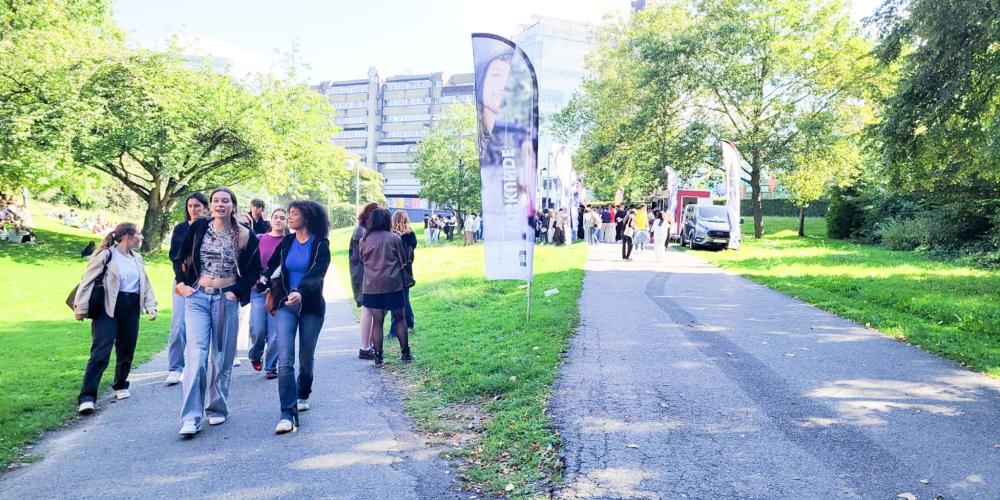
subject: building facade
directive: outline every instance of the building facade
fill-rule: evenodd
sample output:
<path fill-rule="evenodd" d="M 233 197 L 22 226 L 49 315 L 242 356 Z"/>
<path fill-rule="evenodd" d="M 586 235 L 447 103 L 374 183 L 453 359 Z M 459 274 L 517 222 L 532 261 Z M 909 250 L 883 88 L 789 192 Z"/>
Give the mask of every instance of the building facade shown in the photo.
<path fill-rule="evenodd" d="M 548 117 L 563 110 L 588 74 L 585 65 L 585 57 L 596 45 L 597 26 L 553 18 L 534 16 L 530 23 L 520 26 L 513 40 L 529 57 L 536 72 L 539 89 L 539 112 L 542 124 L 539 134 L 538 158 L 539 180 L 538 207 L 551 206 L 553 183 L 555 175 L 555 152 L 553 147 L 558 143 L 546 125 Z M 568 148 L 571 155 L 574 144 L 570 144 Z"/>
<path fill-rule="evenodd" d="M 313 88 L 326 95 L 337 110 L 335 120 L 342 130 L 334 140 L 335 144 L 344 148 L 358 159 L 361 165 L 375 169 L 385 178 L 383 189 L 389 208 L 405 209 L 417 217 L 432 208 L 428 201 L 419 197 L 420 183 L 412 174 L 415 167 L 414 156 L 417 144 L 435 126 L 443 108 L 458 102 L 473 102 L 473 73 L 447 76 L 441 73 L 390 76 L 381 81 L 375 68 L 370 68 L 368 79 L 324 82 Z"/>

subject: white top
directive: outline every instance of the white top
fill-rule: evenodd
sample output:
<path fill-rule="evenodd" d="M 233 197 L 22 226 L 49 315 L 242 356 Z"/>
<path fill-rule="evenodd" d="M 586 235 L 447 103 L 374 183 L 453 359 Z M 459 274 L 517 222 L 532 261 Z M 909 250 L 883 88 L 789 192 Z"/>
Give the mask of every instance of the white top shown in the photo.
<path fill-rule="evenodd" d="M 140 283 L 141 275 L 135 258 L 129 255 L 122 254 L 118 248 L 114 247 L 112 251 L 112 257 L 118 270 L 120 284 L 118 289 L 122 292 L 135 293 L 140 293 Z"/>

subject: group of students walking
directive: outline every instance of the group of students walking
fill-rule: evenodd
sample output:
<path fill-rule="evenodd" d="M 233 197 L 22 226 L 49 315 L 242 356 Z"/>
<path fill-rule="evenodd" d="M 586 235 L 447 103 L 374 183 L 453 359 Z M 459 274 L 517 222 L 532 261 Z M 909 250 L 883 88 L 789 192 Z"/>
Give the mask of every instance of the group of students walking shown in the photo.
<path fill-rule="evenodd" d="M 250 305 L 251 347 L 248 354 L 252 367 L 270 379 L 277 378 L 280 415 L 274 431 L 279 434 L 298 430 L 300 413 L 309 410 L 316 345 L 325 317 L 324 279 L 330 264 L 329 219 L 325 207 L 302 199 L 272 211 L 269 221 L 263 218 L 263 202 L 254 199 L 249 217 L 238 212 L 237 196 L 228 188 L 219 187 L 206 196 L 194 192 L 185 200 L 185 220 L 173 228 L 169 256 L 174 269 L 173 312 L 169 341 L 167 386 L 182 383 L 179 435 L 191 438 L 207 425 L 221 425 L 228 420 L 231 375 L 236 354 L 240 307 Z M 78 400 L 80 414 L 93 413 L 102 374 L 108 366 L 112 346 L 116 351 L 114 397 L 119 400 L 130 397 L 128 377 L 138 337 L 140 312 L 155 320 L 158 306 L 140 254 L 135 251 L 143 237 L 134 223 L 122 223 L 109 233 L 91 259 L 71 301 L 77 319 L 91 318 L 92 347 Z M 402 348 L 403 362 L 412 360 L 407 333 L 414 320 L 408 298 L 408 286 L 412 286 L 412 261 L 416 240 L 402 211 L 391 222 L 388 211 L 371 204 L 357 217 L 362 231 L 358 250 L 363 267 L 361 296 L 355 296 L 368 318 L 368 337 L 363 336 L 364 357 L 382 363 L 381 324 L 387 310 L 393 313 L 393 330 Z M 352 238 L 352 282 L 355 275 L 355 243 Z M 295 367 L 296 353 L 299 365 L 297 377 Z"/>

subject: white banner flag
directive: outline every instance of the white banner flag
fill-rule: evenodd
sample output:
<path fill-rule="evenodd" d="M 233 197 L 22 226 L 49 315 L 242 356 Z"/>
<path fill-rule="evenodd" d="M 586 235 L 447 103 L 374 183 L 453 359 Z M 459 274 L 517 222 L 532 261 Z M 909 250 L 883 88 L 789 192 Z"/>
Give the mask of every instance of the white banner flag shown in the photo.
<path fill-rule="evenodd" d="M 740 211 L 740 194 L 741 178 L 740 155 L 734 143 L 727 141 L 722 141 L 722 158 L 725 169 L 726 205 L 729 218 L 730 231 L 728 248 L 738 250 L 741 242 Z"/>

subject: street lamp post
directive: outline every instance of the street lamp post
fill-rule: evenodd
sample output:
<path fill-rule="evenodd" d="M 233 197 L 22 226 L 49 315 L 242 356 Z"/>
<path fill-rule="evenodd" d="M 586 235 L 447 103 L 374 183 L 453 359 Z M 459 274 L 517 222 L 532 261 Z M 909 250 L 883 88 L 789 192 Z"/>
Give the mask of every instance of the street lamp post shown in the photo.
<path fill-rule="evenodd" d="M 352 160 L 348 160 L 349 165 L 355 170 L 355 214 L 360 210 L 360 165 L 355 160 L 351 159 Z"/>

